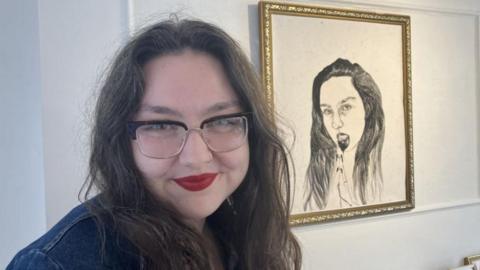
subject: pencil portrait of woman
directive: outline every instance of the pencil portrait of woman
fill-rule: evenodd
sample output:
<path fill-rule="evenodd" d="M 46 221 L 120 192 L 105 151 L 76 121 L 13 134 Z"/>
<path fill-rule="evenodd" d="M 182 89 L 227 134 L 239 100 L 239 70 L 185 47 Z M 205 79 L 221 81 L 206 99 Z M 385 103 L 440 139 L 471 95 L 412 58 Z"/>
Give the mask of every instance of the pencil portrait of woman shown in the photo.
<path fill-rule="evenodd" d="M 383 181 L 382 172 L 382 149 L 385 131 L 384 115 L 380 90 L 370 75 L 358 64 L 339 58 L 319 72 L 313 81 L 312 94 L 312 109 L 311 144 L 310 160 L 306 174 L 306 183 L 304 209 L 318 209 L 322 210 L 355 207 L 375 203 L 381 201 Z"/>

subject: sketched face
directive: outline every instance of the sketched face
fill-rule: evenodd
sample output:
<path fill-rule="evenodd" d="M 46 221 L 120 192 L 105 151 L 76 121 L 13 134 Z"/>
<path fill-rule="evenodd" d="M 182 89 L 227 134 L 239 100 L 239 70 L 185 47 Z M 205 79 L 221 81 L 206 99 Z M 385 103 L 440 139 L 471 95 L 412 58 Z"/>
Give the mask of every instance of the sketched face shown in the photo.
<path fill-rule="evenodd" d="M 343 151 L 350 151 L 355 149 L 363 134 L 365 123 L 365 109 L 361 98 L 351 82 L 351 77 L 344 76 L 342 77 L 334 77 L 322 84 L 320 96 L 320 107 L 324 123 L 329 135 L 339 148 Z"/>

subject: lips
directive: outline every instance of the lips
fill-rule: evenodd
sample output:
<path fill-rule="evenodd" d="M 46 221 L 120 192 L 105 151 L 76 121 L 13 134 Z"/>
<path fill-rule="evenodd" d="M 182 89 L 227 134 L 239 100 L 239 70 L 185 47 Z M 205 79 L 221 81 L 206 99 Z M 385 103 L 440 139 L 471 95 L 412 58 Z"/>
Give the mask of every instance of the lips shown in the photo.
<path fill-rule="evenodd" d="M 189 191 L 200 191 L 205 189 L 211 185 L 215 179 L 217 175 L 216 173 L 205 173 L 205 174 L 189 176 L 180 178 L 175 178 L 174 181 L 180 186 L 185 189 Z"/>
<path fill-rule="evenodd" d="M 338 133 L 337 135 L 337 139 L 338 145 L 343 153 L 348 146 L 349 146 L 350 142 L 350 136 L 348 134 L 342 133 Z"/>

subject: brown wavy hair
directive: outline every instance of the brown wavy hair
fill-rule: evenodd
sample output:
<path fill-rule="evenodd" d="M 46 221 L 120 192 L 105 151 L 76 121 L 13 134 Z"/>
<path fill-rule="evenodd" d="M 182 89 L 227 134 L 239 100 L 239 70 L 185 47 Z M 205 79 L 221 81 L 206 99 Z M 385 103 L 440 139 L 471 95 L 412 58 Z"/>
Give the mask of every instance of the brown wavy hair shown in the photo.
<path fill-rule="evenodd" d="M 163 55 L 176 54 L 188 49 L 209 54 L 222 64 L 228 79 L 245 111 L 252 112 L 252 127 L 249 131 L 250 163 L 245 179 L 236 191 L 206 220 L 212 231 L 235 249 L 239 258 L 239 269 L 301 269 L 301 253 L 299 245 L 290 230 L 288 220 L 290 210 L 290 191 L 289 170 L 285 148 L 269 113 L 267 103 L 256 73 L 236 42 L 218 27 L 204 22 L 192 20 L 168 20 L 153 25 L 140 31 L 118 52 L 107 73 L 99 94 L 95 110 L 93 131 L 91 137 L 91 154 L 89 164 L 89 174 L 84 186 L 84 200 L 90 198 L 94 190 L 100 194 L 87 206 L 94 215 L 101 231 L 113 229 L 134 245 L 148 269 L 210 269 L 208 257 L 209 248 L 202 235 L 179 220 L 180 214 L 160 201 L 147 189 L 144 180 L 133 159 L 130 139 L 127 133 L 126 124 L 138 110 L 145 90 L 143 67 L 149 61 Z"/>

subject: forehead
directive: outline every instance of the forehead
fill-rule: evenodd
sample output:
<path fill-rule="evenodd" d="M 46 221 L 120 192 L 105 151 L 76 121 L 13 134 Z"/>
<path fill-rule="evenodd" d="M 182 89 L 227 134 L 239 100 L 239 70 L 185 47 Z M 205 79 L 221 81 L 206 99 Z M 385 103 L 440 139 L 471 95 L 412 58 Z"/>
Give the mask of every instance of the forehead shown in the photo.
<path fill-rule="evenodd" d="M 332 77 L 321 86 L 320 99 L 320 103 L 323 105 L 336 105 L 346 99 L 346 98 L 353 97 L 353 101 L 361 102 L 360 96 L 357 91 L 353 86 L 351 77 L 347 76 L 342 76 L 340 77 Z"/>
<path fill-rule="evenodd" d="M 145 78 L 145 94 L 142 101 L 142 107 L 148 107 L 157 106 L 166 107 L 181 114 L 196 111 L 206 110 L 210 107 L 220 103 L 232 103 L 237 104 L 237 97 L 226 75 L 222 64 L 216 59 L 208 54 L 187 49 L 179 53 L 166 55 L 155 58 L 146 64 L 144 68 Z"/>

